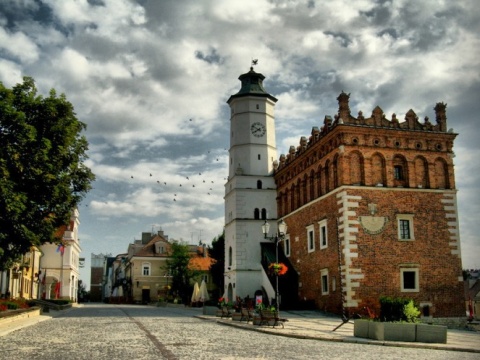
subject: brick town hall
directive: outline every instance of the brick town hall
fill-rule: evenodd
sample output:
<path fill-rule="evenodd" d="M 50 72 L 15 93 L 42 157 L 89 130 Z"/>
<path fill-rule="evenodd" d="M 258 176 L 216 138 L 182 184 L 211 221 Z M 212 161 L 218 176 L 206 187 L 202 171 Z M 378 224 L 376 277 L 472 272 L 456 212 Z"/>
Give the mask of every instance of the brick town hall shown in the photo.
<path fill-rule="evenodd" d="M 380 107 L 375 107 L 368 118 L 360 112 L 356 117 L 350 113 L 349 94 L 342 92 L 338 97 L 338 113 L 333 117 L 325 116 L 322 127 L 313 126 L 309 137 L 301 137 L 298 146 L 291 146 L 287 154 L 277 158 L 274 110 L 277 99 L 266 91 L 263 85 L 264 76 L 252 69 L 239 77 L 241 89 L 227 100 L 231 111 L 230 122 L 229 175 L 225 188 L 225 294 L 230 299 L 261 294 L 275 304 L 275 279 L 267 269 L 277 258 L 289 268 L 285 275 L 278 277 L 281 307 L 286 308 L 303 304 L 338 314 L 360 312 L 366 306 L 375 308 L 381 296 L 413 298 L 425 317 L 464 317 L 463 283 L 453 158 L 453 144 L 456 134 L 447 129 L 446 104 L 438 102 L 434 108 L 436 121 L 432 124 L 426 116 L 422 123 L 412 109 L 407 112 L 404 121 L 400 122 L 394 113 L 388 120 Z M 274 237 L 282 220 L 287 226 L 286 234 L 275 241 L 264 238 L 262 227 L 267 219 L 270 225 L 269 238 Z"/>

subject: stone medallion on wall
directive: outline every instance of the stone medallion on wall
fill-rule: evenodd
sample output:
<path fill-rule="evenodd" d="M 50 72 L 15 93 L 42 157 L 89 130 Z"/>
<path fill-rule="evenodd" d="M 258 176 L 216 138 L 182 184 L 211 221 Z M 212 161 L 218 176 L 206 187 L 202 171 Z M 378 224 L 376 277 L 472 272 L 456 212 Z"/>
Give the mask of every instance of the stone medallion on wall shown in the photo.
<path fill-rule="evenodd" d="M 362 227 L 366 233 L 373 235 L 383 232 L 388 221 L 388 217 L 374 216 L 360 216 L 359 221 Z"/>

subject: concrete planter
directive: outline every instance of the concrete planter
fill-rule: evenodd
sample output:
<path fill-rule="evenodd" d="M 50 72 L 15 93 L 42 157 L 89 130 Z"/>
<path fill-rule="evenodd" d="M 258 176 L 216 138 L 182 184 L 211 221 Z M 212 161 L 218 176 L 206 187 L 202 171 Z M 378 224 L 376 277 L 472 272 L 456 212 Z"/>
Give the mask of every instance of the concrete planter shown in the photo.
<path fill-rule="evenodd" d="M 216 306 L 203 306 L 203 315 L 217 315 L 217 311 L 219 311 L 218 307 Z M 220 315 L 221 317 L 221 314 Z"/>
<path fill-rule="evenodd" d="M 420 342 L 429 343 L 442 343 L 447 344 L 447 326 L 435 325 L 421 324 L 417 324 L 416 333 L 416 341 Z"/>
<path fill-rule="evenodd" d="M 422 342 L 427 343 L 446 343 L 447 337 L 447 327 L 445 326 L 432 325 L 409 323 L 398 323 L 380 322 L 365 320 L 355 320 L 354 325 L 354 336 L 364 338 L 382 341 Z"/>
<path fill-rule="evenodd" d="M 384 325 L 384 340 L 389 341 L 416 342 L 416 323 L 390 323 L 386 322 Z"/>
<path fill-rule="evenodd" d="M 380 322 L 370 321 L 368 327 L 368 338 L 376 340 L 384 340 L 384 324 L 386 323 Z M 354 328 L 355 330 L 355 326 L 356 320 L 354 324 Z"/>
<path fill-rule="evenodd" d="M 356 337 L 365 338 L 369 338 L 369 325 L 372 321 L 361 319 L 356 319 L 354 322 L 354 336 Z"/>

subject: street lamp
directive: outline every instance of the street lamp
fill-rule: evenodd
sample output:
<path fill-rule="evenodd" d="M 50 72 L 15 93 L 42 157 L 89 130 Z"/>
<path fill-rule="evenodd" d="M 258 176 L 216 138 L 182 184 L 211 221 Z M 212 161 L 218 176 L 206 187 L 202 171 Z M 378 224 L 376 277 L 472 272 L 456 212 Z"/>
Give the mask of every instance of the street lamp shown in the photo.
<path fill-rule="evenodd" d="M 262 230 L 265 239 L 268 239 L 275 242 L 276 252 L 276 262 L 278 265 L 278 246 L 279 242 L 283 240 L 287 231 L 287 227 L 286 223 L 282 219 L 280 223 L 278 223 L 276 236 L 268 237 L 267 235 L 270 228 L 270 224 L 266 220 L 262 226 Z M 278 277 L 278 272 L 275 272 L 276 280 L 275 297 L 276 307 L 277 313 L 279 310 L 279 300 Z"/>

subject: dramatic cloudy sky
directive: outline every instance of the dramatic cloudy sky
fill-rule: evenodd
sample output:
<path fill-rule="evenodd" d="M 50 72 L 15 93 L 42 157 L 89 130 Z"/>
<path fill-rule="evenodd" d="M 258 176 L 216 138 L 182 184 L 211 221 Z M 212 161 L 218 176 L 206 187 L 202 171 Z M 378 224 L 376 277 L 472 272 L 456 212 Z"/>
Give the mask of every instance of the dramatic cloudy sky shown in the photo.
<path fill-rule="evenodd" d="M 298 145 L 299 138 L 309 134 L 312 126 L 320 126 L 325 115 L 334 115 L 338 108 L 336 98 L 342 90 L 351 94 L 351 108 L 354 115 L 361 109 L 367 115 L 378 104 L 390 118 L 394 111 L 400 120 L 411 107 L 422 120 L 426 115 L 435 120 L 433 108 L 439 100 L 447 103 L 448 126 L 459 134 L 455 142 L 455 163 L 464 267 L 480 267 L 479 233 L 480 143 L 479 139 L 480 89 L 479 80 L 480 14 L 476 0 L 443 1 L 439 0 L 338 0 L 334 1 L 306 0 L 240 0 L 236 1 L 178 0 L 0 0 L 0 81 L 12 87 L 26 75 L 34 77 L 41 93 L 46 94 L 50 88 L 63 92 L 74 105 L 79 119 L 88 125 L 86 135 L 90 143 L 88 165 L 98 177 L 93 188 L 81 205 L 80 241 L 87 264 L 80 277 L 89 284 L 90 253 L 121 253 L 142 232 L 163 229 L 170 237 L 196 243 L 200 240 L 208 243 L 223 230 L 223 192 L 227 173 L 229 113 L 226 99 L 239 90 L 238 75 L 248 71 L 252 59 L 260 59 L 255 70 L 264 74 L 266 90 L 279 99 L 276 112 L 278 154 L 286 153 L 290 145 Z"/>

